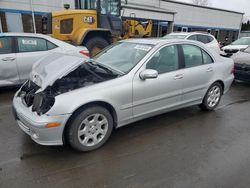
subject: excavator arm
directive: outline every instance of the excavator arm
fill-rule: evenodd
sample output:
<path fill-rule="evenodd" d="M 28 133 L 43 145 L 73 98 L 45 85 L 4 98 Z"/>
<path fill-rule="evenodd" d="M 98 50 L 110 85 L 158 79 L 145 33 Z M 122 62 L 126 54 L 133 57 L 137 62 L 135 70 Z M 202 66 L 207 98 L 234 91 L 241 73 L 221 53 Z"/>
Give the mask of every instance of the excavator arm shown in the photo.
<path fill-rule="evenodd" d="M 131 38 L 137 38 L 150 37 L 152 33 L 153 24 L 152 20 L 147 21 L 147 23 L 143 23 L 135 20 L 127 20 L 123 22 L 124 32 L 124 39 Z"/>

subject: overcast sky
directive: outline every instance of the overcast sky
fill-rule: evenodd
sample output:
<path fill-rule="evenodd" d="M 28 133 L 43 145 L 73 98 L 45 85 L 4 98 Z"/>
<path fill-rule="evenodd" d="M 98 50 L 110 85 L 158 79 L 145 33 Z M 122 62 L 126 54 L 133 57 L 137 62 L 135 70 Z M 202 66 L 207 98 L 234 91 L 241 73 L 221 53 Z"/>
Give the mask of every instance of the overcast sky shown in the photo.
<path fill-rule="evenodd" d="M 249 20 L 250 18 L 250 0 L 209 0 L 212 6 L 218 8 L 227 9 L 245 13 L 245 18 L 246 16 Z M 175 1 L 192 2 L 192 0 L 191 0 L 177 0 Z"/>

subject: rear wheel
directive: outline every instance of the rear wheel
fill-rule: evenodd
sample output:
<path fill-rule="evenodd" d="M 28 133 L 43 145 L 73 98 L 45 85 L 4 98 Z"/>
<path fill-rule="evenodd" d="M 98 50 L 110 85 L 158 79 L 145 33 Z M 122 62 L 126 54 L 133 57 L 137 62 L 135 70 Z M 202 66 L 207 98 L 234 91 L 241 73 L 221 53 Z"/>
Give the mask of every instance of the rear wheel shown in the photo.
<path fill-rule="evenodd" d="M 90 38 L 86 43 L 85 45 L 89 51 L 91 56 L 91 57 L 95 55 L 100 52 L 103 48 L 107 47 L 109 44 L 104 38 L 98 37 L 93 37 L 95 38 Z"/>
<path fill-rule="evenodd" d="M 81 151 L 90 151 L 98 148 L 104 144 L 107 140 L 111 134 L 113 127 L 113 119 L 109 111 L 102 107 L 96 106 L 92 106 L 94 107 L 90 107 L 78 114 L 69 126 L 67 133 L 68 140 L 71 146 L 75 149 Z"/>
<path fill-rule="evenodd" d="M 210 87 L 207 92 L 205 96 L 201 105 L 198 106 L 203 110 L 207 111 L 211 111 L 215 109 L 218 105 L 221 99 L 222 95 L 223 92 L 222 87 L 220 83 L 217 82 L 215 83 L 211 86 Z"/>

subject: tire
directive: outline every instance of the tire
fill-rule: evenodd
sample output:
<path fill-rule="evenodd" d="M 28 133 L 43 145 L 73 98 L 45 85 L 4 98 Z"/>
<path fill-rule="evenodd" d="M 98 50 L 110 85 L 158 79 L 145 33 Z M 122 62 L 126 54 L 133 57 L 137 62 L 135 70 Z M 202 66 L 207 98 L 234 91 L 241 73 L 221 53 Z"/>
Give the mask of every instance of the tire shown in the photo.
<path fill-rule="evenodd" d="M 71 123 L 66 131 L 66 137 L 71 147 L 79 151 L 91 151 L 96 149 L 100 147 L 107 141 L 111 134 L 113 127 L 113 119 L 111 115 L 108 110 L 102 107 L 96 106 L 92 106 L 83 111 L 79 113 L 76 116 Z"/>
<path fill-rule="evenodd" d="M 108 46 L 109 44 L 104 38 L 98 37 L 94 37 L 92 38 L 91 38 L 87 41 L 85 45 L 89 51 L 90 53 L 90 55 L 91 57 L 97 54 L 98 52 L 98 48 L 99 50 L 99 51 Z"/>
<path fill-rule="evenodd" d="M 217 107 L 220 102 L 222 95 L 223 91 L 222 89 L 222 85 L 220 83 L 216 82 L 217 83 L 212 84 L 208 90 L 204 98 L 203 99 L 202 105 L 201 103 L 199 106 L 200 108 L 205 111 L 212 111 Z"/>

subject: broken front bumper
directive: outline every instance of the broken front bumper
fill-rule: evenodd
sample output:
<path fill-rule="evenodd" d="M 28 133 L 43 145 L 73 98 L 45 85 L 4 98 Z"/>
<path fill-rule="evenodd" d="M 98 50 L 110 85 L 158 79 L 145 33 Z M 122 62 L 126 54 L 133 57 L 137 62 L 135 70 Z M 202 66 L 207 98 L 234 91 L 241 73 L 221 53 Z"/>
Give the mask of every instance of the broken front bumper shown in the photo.
<path fill-rule="evenodd" d="M 13 100 L 13 113 L 17 122 L 17 123 L 22 130 L 27 134 L 37 143 L 43 145 L 63 145 L 63 133 L 65 125 L 71 114 L 60 115 L 56 116 L 49 116 L 45 114 L 40 116 L 35 112 L 32 112 L 31 107 L 28 107 L 25 105 L 20 97 L 15 96 Z M 61 126 L 50 128 L 46 128 L 47 123 L 58 122 L 59 122 Z"/>

